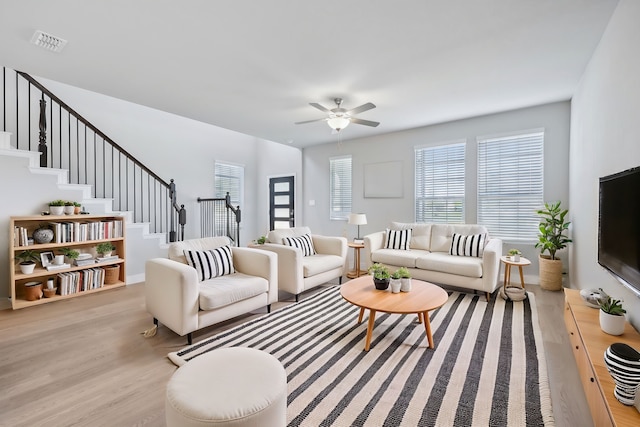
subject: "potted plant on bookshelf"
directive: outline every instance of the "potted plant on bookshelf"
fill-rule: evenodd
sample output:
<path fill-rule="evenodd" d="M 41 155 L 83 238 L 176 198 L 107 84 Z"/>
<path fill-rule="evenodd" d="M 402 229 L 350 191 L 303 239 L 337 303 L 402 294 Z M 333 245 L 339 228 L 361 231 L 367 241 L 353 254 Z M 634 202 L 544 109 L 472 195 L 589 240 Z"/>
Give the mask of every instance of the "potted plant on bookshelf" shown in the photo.
<path fill-rule="evenodd" d="M 625 322 L 626 320 L 624 315 L 627 311 L 622 308 L 622 304 L 620 300 L 613 299 L 608 296 L 608 297 L 599 301 L 600 310 L 599 319 L 601 329 L 606 333 L 612 335 L 620 335 L 624 332 Z"/>
<path fill-rule="evenodd" d="M 65 256 L 68 264 L 69 264 L 73 265 L 75 260 L 79 257 L 80 254 L 79 251 L 69 248 L 61 248 L 60 250 Z"/>
<path fill-rule="evenodd" d="M 112 251 L 116 249 L 115 246 L 113 246 L 111 242 L 102 242 L 104 243 L 99 243 L 96 247 L 96 253 L 102 258 L 111 256 L 112 252 Z"/>
<path fill-rule="evenodd" d="M 74 202 L 74 214 L 79 214 L 81 210 L 81 203 L 77 202 Z"/>
<path fill-rule="evenodd" d="M 74 213 L 75 209 L 75 202 L 71 201 L 67 201 L 65 202 L 64 203 L 64 214 L 67 215 L 71 215 Z"/>
<path fill-rule="evenodd" d="M 49 213 L 52 215 L 62 215 L 64 212 L 64 208 L 65 202 L 62 200 L 55 200 L 50 202 L 49 203 Z"/>
<path fill-rule="evenodd" d="M 407 292 L 411 291 L 411 276 L 407 268 L 405 267 L 401 267 L 397 270 L 401 277 L 401 291 L 403 292 Z"/>
<path fill-rule="evenodd" d="M 33 250 L 28 249 L 21 252 L 14 257 L 21 262 L 19 264 L 20 269 L 23 274 L 32 274 L 35 268 L 36 262 L 40 260 L 39 254 Z"/>
<path fill-rule="evenodd" d="M 538 210 L 537 214 L 541 217 L 541 221 L 539 225 L 539 240 L 535 245 L 536 248 L 540 248 L 539 266 L 540 288 L 548 290 L 558 290 L 562 289 L 562 260 L 556 257 L 556 252 L 566 247 L 567 243 L 572 242 L 565 233 L 567 232 L 570 222 L 564 221 L 569 210 L 560 208 L 561 201 L 555 203 L 545 203 L 544 209 Z M 543 255 L 546 251 L 550 255 Z"/>
<path fill-rule="evenodd" d="M 390 279 L 390 273 L 387 267 L 379 263 L 375 263 L 368 269 L 369 273 L 373 275 L 373 279 L 375 287 L 380 290 L 385 290 L 388 288 Z"/>

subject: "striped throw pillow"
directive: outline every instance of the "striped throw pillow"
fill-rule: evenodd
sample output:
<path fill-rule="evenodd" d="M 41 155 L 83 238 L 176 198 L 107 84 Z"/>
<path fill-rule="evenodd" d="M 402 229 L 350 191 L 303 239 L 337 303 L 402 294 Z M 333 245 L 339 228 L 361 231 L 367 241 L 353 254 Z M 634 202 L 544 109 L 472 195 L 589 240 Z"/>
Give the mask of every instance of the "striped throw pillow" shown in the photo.
<path fill-rule="evenodd" d="M 201 281 L 221 276 L 235 273 L 231 248 L 228 245 L 219 247 L 214 249 L 201 251 L 189 250 L 184 250 L 184 254 L 189 265 L 197 270 L 199 282 Z"/>
<path fill-rule="evenodd" d="M 450 255 L 476 257 L 482 257 L 487 235 L 485 233 L 467 236 L 455 233 L 452 235 L 452 241 L 449 253 Z"/>
<path fill-rule="evenodd" d="M 283 244 L 301 249 L 303 256 L 310 256 L 316 254 L 310 234 L 306 234 L 298 237 L 283 237 Z"/>
<path fill-rule="evenodd" d="M 385 248 L 392 249 L 409 250 L 410 246 L 411 237 L 412 229 L 396 230 L 386 229 L 386 235 Z"/>

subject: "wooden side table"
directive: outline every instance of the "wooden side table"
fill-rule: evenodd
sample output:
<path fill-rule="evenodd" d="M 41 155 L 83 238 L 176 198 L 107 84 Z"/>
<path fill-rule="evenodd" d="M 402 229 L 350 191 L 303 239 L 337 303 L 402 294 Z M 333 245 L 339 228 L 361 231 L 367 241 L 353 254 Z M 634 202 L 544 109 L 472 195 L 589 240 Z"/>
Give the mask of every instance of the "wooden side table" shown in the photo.
<path fill-rule="evenodd" d="M 506 291 L 507 286 L 510 286 L 511 276 L 511 266 L 518 266 L 521 283 L 521 286 L 524 290 L 525 286 L 522 267 L 529 265 L 532 263 L 527 259 L 521 256 L 519 261 L 515 261 L 509 256 L 501 256 L 501 262 L 505 264 L 504 276 L 504 280 L 503 289 Z"/>
<path fill-rule="evenodd" d="M 367 271 L 360 271 L 360 249 L 364 248 L 364 244 L 351 242 L 348 242 L 348 246 L 354 249 L 354 270 L 348 272 L 347 275 L 348 278 L 356 278 L 367 274 Z"/>

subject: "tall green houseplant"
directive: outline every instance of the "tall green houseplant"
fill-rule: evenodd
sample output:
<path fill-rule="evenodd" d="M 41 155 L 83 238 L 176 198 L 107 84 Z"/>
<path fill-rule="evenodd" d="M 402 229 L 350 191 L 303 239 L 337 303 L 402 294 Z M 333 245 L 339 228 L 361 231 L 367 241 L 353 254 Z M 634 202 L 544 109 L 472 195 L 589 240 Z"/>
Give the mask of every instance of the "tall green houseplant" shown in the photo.
<path fill-rule="evenodd" d="M 553 203 L 545 203 L 544 208 L 537 211 L 540 218 L 538 242 L 536 243 L 535 247 L 540 249 L 539 268 L 540 285 L 543 289 L 552 290 L 560 290 L 562 287 L 562 261 L 556 257 L 556 252 L 566 247 L 572 240 L 566 235 L 570 222 L 565 220 L 568 213 L 568 209 L 562 209 L 560 201 Z M 548 251 L 548 255 L 544 254 Z"/>

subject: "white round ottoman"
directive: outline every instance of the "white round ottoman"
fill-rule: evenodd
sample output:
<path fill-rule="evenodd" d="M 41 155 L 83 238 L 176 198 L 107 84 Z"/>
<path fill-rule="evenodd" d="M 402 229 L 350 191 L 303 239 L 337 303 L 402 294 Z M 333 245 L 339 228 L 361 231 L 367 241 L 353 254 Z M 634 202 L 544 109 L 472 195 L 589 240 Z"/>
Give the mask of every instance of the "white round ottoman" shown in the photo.
<path fill-rule="evenodd" d="M 165 410 L 167 426 L 172 427 L 208 426 L 281 427 L 286 425 L 287 386 L 285 369 L 275 357 L 265 352 L 251 348 L 234 347 L 215 350 L 197 357 L 178 368 L 169 381 L 167 386 Z"/>

